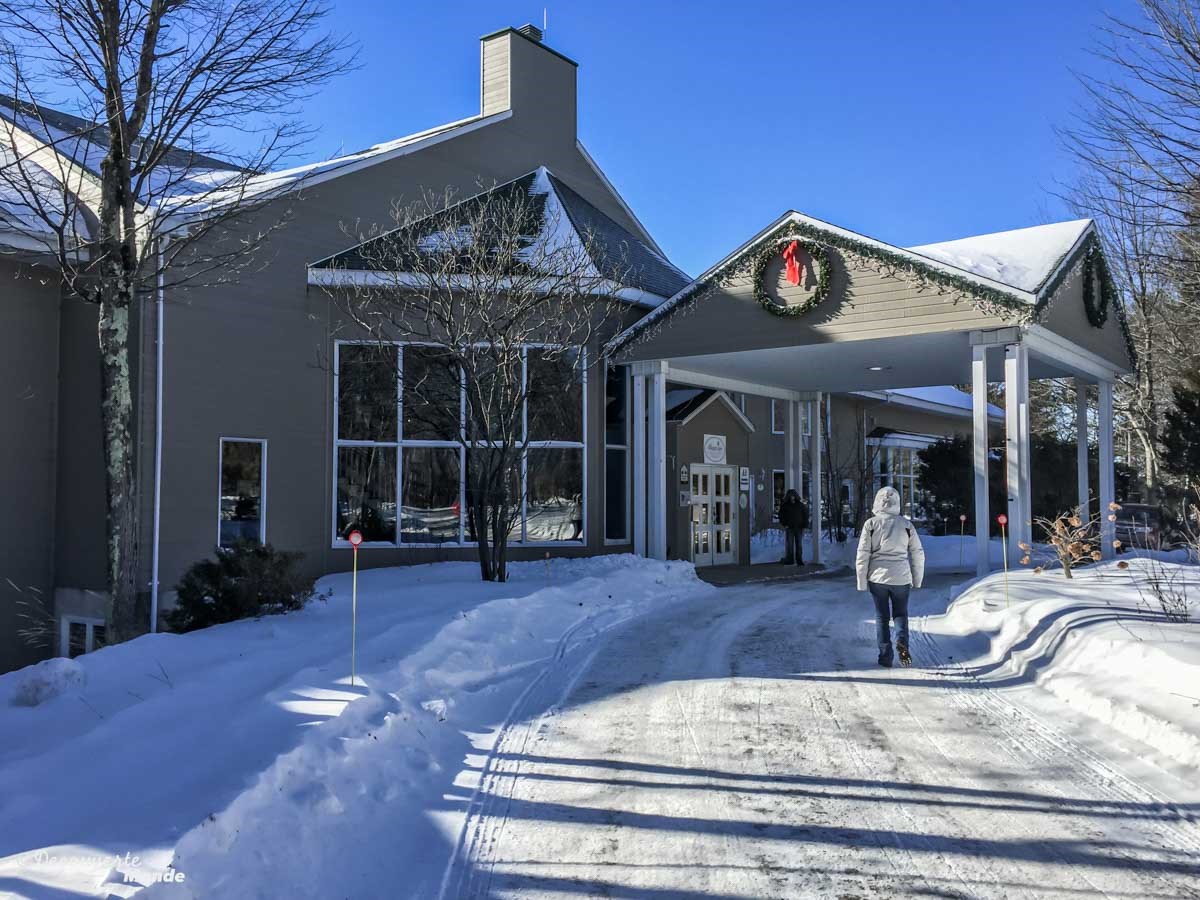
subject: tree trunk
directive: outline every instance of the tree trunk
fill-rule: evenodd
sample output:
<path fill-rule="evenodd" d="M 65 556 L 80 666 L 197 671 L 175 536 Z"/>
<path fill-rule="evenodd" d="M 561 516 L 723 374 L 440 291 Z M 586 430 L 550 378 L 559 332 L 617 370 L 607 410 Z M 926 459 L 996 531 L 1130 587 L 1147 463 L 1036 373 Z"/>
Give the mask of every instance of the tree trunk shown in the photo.
<path fill-rule="evenodd" d="M 129 359 L 129 323 L 133 292 L 127 288 L 101 300 L 99 307 L 99 342 L 101 357 L 102 391 L 101 406 L 107 506 L 107 571 L 110 596 L 106 640 L 110 643 L 127 640 L 142 632 L 136 617 L 137 527 L 136 487 L 133 457 L 133 417 L 132 390 Z"/>

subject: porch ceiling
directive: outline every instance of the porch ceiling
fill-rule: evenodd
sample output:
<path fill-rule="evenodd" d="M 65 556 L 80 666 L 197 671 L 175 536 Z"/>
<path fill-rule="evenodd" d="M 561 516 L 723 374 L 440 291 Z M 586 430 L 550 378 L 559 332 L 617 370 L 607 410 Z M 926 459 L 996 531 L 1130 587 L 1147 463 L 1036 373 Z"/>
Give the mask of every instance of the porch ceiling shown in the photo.
<path fill-rule="evenodd" d="M 865 340 L 796 346 L 668 358 L 671 380 L 686 383 L 689 371 L 710 379 L 726 379 L 790 391 L 816 391 L 839 392 L 892 389 L 970 383 L 971 347 L 968 332 L 943 332 Z M 1084 373 L 1031 351 L 1030 356 L 1030 378 L 1065 377 Z M 1003 381 L 1004 352 L 998 349 L 989 354 L 989 381 Z"/>

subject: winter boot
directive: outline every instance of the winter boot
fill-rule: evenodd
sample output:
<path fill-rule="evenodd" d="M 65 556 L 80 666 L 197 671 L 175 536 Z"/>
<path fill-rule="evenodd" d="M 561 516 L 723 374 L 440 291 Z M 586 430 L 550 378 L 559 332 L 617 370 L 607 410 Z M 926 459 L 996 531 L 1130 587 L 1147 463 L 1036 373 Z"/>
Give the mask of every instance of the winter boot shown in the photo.
<path fill-rule="evenodd" d="M 912 664 L 912 660 L 907 643 L 898 642 L 896 646 L 897 654 L 900 662 L 903 667 L 910 667 Z"/>
<path fill-rule="evenodd" d="M 880 650 L 878 658 L 878 664 L 883 667 L 891 668 L 893 664 L 893 653 L 891 643 L 880 645 Z"/>

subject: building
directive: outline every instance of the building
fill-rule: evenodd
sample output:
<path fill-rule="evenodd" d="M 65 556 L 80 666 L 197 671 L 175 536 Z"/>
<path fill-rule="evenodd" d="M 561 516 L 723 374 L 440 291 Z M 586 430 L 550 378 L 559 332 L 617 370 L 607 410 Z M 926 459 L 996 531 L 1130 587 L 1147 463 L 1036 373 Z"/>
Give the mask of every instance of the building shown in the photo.
<path fill-rule="evenodd" d="M 361 563 L 370 567 L 473 557 L 472 533 L 463 511 L 462 449 L 444 435 L 406 432 L 404 414 L 394 406 L 388 424 L 366 426 L 355 410 L 401 398 L 347 393 L 337 374 L 361 362 L 330 298 L 340 279 L 367 276 L 364 252 L 343 231 L 347 222 L 386 223 L 393 200 L 425 186 L 473 197 L 482 189 L 534 191 L 576 227 L 600 234 L 630 262 L 611 289 L 638 322 L 587 353 L 610 353 L 615 365 L 595 368 L 566 402 L 578 406 L 578 428 L 539 437 L 526 451 L 525 512 L 511 558 L 632 551 L 691 558 L 697 545 L 689 525 L 702 494 L 722 507 L 729 535 L 710 534 L 700 564 L 745 561 L 750 530 L 766 523 L 780 486 L 806 485 L 814 502 L 822 501 L 823 432 L 838 439 L 833 455 L 887 460 L 869 479 L 909 482 L 907 453 L 922 440 L 967 429 L 966 407 L 920 394 L 927 387 L 976 381 L 969 429 L 986 454 L 989 414 L 983 394 L 987 381 L 1005 380 L 1013 398 L 1025 398 L 1028 377 L 1069 374 L 1101 384 L 1102 423 L 1112 380 L 1131 366 L 1118 312 L 1101 318 L 1084 294 L 1097 244 L 1090 223 L 1067 223 L 911 250 L 897 249 L 791 212 L 695 281 L 674 267 L 576 137 L 576 64 L 544 44 L 528 25 L 481 38 L 480 114 L 348 155 L 252 179 L 269 199 L 244 227 L 288 218 L 271 233 L 260 264 L 234 284 L 166 289 L 138 312 L 135 375 L 141 517 L 139 582 L 144 585 L 147 623 L 171 603 L 171 588 L 189 565 L 241 536 L 302 553 L 313 575 L 349 569 L 348 529 L 371 527 Z M 103 641 L 105 599 L 104 499 L 95 310 L 64 294 L 30 224 L 7 198 L 0 198 L 0 241 L 10 250 L 0 264 L 10 286 L 0 304 L 0 414 L 14 433 L 0 457 L 0 575 L 13 590 L 0 607 L 0 668 L 21 665 L 38 656 L 16 635 L 22 621 L 16 599 L 41 598 L 59 634 L 53 652 L 84 651 Z M 1020 400 L 1006 410 L 1015 522 L 1027 479 L 1027 411 Z M 27 142 L 53 144 L 18 106 L 0 106 L 9 134 Z M 80 166 L 95 164 L 88 124 L 63 116 L 53 126 L 83 136 Z M 1102 447 L 1100 498 L 1111 497 L 1111 428 Z M 867 480 L 847 478 L 836 487 L 853 507 Z M 668 383 L 700 392 L 667 407 Z M 398 346 L 400 365 L 419 365 L 419 351 Z"/>

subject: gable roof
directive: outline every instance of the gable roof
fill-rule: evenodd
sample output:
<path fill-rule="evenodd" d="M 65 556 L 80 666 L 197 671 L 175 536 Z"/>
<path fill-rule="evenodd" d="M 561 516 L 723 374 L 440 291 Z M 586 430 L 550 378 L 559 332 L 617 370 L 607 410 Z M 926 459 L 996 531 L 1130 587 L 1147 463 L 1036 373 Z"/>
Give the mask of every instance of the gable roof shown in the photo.
<path fill-rule="evenodd" d="M 703 410 L 714 403 L 721 402 L 738 422 L 749 432 L 755 432 L 755 427 L 751 421 L 732 400 L 725 391 L 703 388 L 697 389 L 683 388 L 676 388 L 675 393 L 679 394 L 681 399 L 668 409 L 665 415 L 666 421 L 677 423 L 681 426 L 685 425 Z"/>
<path fill-rule="evenodd" d="M 897 273 L 909 272 L 934 283 L 972 296 L 983 304 L 1004 309 L 1025 320 L 1031 320 L 1060 287 L 1072 265 L 1093 242 L 1099 241 L 1091 219 L 993 234 L 965 240 L 978 241 L 977 245 L 957 248 L 934 244 L 914 249 L 895 246 L 792 210 L 786 213 L 699 276 L 672 297 L 614 337 L 605 349 L 614 353 L 647 327 L 659 322 L 701 294 L 710 285 L 723 283 L 746 268 L 754 251 L 772 242 L 799 236 L 881 260 Z M 1021 234 L 1032 231 L 1054 240 L 1051 250 L 1034 252 L 1036 235 Z M 1032 289 L 1009 283 L 1002 278 L 1037 284 Z M 947 261 L 938 255 L 969 265 L 970 269 Z M 1075 238 L 1062 250 L 1071 234 Z"/>
<path fill-rule="evenodd" d="M 1011 286 L 1020 290 L 1036 294 L 1070 252 L 1083 238 L 1092 226 L 1092 219 L 1082 219 L 981 235 L 943 242 L 910 247 L 906 249 L 937 262 Z"/>
<path fill-rule="evenodd" d="M 379 259 L 401 254 L 396 265 L 405 267 L 404 250 L 389 252 L 388 243 L 398 244 L 400 248 L 427 247 L 443 251 L 459 238 L 447 231 L 461 223 L 453 211 L 467 204 L 477 204 L 524 195 L 531 200 L 523 209 L 531 219 L 522 225 L 525 246 L 532 247 L 542 242 L 558 247 L 572 244 L 586 254 L 597 275 L 634 292 L 630 297 L 640 304 L 653 307 L 688 283 L 688 277 L 654 249 L 590 203 L 543 166 L 515 180 L 487 189 L 448 208 L 387 232 L 310 265 L 310 283 L 333 284 L 345 280 L 337 274 L 380 272 Z"/>
<path fill-rule="evenodd" d="M 972 395 L 951 385 L 941 385 L 909 388 L 854 392 L 859 396 L 876 398 L 938 414 L 969 418 L 973 413 Z M 994 404 L 988 403 L 987 408 L 989 418 L 1002 420 L 1005 412 Z"/>

